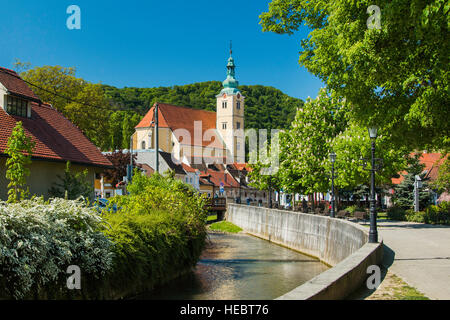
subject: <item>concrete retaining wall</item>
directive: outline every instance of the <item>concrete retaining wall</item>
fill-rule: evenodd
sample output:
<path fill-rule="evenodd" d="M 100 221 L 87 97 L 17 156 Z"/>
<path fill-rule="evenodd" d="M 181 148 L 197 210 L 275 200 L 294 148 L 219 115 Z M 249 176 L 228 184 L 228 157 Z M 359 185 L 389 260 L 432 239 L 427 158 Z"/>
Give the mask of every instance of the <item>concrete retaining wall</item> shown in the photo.
<path fill-rule="evenodd" d="M 334 267 L 277 299 L 340 299 L 344 298 L 361 286 L 368 276 L 366 272 L 368 266 L 381 264 L 382 256 L 382 241 L 375 244 L 368 243 L 368 229 L 353 223 L 344 220 L 322 216 L 250 206 L 233 204 L 228 204 L 226 219 L 242 228 L 245 232 L 271 241 L 316 257 Z"/>

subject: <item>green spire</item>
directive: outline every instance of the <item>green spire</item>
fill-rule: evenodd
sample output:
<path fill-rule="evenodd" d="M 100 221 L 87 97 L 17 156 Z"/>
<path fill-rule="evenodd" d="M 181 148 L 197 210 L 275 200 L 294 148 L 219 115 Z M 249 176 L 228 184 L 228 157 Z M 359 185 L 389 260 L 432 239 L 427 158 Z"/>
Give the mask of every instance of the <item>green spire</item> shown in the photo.
<path fill-rule="evenodd" d="M 238 90 L 239 83 L 235 78 L 235 66 L 236 68 L 232 54 L 231 43 L 230 46 L 230 56 L 226 67 L 227 69 L 227 77 L 223 82 L 223 88 L 220 93 L 221 96 L 223 93 L 230 94 L 236 94 L 241 91 Z"/>

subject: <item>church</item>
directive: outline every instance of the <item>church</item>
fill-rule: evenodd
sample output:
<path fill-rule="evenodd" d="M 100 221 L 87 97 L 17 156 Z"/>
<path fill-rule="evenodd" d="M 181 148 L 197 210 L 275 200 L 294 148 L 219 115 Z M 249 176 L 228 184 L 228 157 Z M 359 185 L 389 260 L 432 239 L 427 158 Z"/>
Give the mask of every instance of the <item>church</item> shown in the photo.
<path fill-rule="evenodd" d="M 133 150 L 155 149 L 155 118 L 157 118 L 158 132 L 158 150 L 172 154 L 173 161 L 191 166 L 195 164 L 206 164 L 218 163 L 222 164 L 245 163 L 245 147 L 244 118 L 245 98 L 238 88 L 239 83 L 235 76 L 235 64 L 231 50 L 227 65 L 227 77 L 223 82 L 223 88 L 217 96 L 216 112 L 189 108 L 162 103 L 155 103 L 137 126 L 133 138 Z M 155 117 L 155 108 L 157 108 L 157 117 Z"/>

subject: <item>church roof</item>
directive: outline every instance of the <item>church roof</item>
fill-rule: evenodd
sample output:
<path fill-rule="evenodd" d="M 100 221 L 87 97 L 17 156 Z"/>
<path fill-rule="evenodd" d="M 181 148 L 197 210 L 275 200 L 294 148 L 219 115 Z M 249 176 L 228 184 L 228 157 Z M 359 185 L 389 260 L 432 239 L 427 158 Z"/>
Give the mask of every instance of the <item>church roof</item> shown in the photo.
<path fill-rule="evenodd" d="M 173 131 L 180 129 L 184 129 L 188 131 L 191 137 L 191 143 L 187 143 L 182 141 L 180 143 L 182 144 L 208 146 L 218 148 L 222 148 L 223 144 L 216 130 L 216 112 L 209 111 L 162 103 L 158 103 L 158 120 L 160 128 L 169 128 Z M 155 106 L 153 106 L 135 128 L 144 128 L 153 127 L 152 121 L 154 120 L 154 110 Z M 195 121 L 201 121 L 202 137 L 201 142 L 194 141 L 194 125 Z M 205 132 L 210 129 L 214 130 L 214 141 L 203 139 Z"/>

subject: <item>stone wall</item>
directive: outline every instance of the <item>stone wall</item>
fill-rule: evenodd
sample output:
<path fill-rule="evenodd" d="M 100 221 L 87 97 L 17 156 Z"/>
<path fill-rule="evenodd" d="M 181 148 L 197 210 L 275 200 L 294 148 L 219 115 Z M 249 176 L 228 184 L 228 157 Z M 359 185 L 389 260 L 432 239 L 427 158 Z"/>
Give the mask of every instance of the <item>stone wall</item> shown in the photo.
<path fill-rule="evenodd" d="M 343 299 L 364 283 L 368 275 L 366 271 L 369 265 L 381 263 L 382 255 L 382 243 L 372 244 L 368 243 L 368 229 L 361 226 L 344 220 L 322 216 L 275 209 L 233 204 L 228 204 L 226 219 L 242 228 L 245 232 L 299 251 L 318 258 L 326 264 L 333 266 L 332 268 L 278 299 Z"/>

